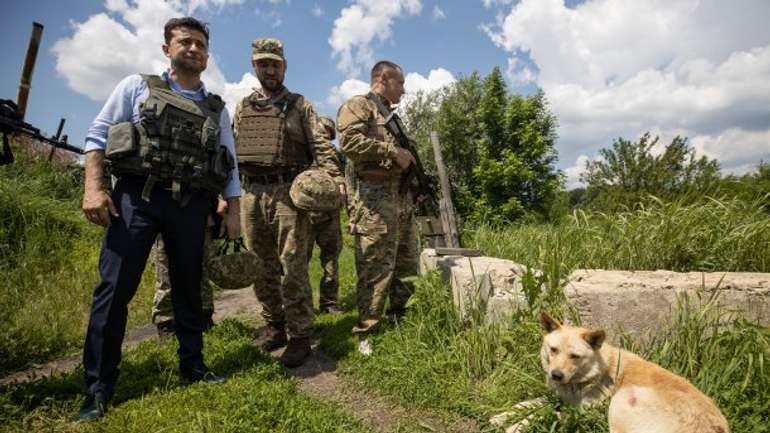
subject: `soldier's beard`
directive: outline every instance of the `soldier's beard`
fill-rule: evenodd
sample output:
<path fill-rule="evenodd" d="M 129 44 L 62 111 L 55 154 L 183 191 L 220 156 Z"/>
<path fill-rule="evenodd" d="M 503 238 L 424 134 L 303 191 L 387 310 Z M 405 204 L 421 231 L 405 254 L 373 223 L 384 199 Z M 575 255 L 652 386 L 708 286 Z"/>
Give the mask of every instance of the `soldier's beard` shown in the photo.
<path fill-rule="evenodd" d="M 262 88 L 269 91 L 273 92 L 279 90 L 283 87 L 283 83 L 279 80 L 275 78 L 269 78 L 265 79 L 259 79 Z"/>

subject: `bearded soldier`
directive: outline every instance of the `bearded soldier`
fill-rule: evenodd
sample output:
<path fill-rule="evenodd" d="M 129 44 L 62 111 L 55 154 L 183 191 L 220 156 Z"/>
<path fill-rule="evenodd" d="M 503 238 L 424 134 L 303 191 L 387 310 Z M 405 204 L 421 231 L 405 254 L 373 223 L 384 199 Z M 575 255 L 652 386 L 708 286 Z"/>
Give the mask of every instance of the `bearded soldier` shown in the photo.
<path fill-rule="evenodd" d="M 310 337 L 313 330 L 314 312 L 307 270 L 310 223 L 307 212 L 295 206 L 289 194 L 292 181 L 314 161 L 334 179 L 338 179 L 340 195 L 344 193 L 344 184 L 336 164 L 336 159 L 332 146 L 321 130 L 317 116 L 312 106 L 303 96 L 289 91 L 283 84 L 287 64 L 282 43 L 275 39 L 266 38 L 253 41 L 252 65 L 262 87 L 238 103 L 234 117 L 234 129 L 239 167 L 242 174 L 244 211 L 243 219 L 249 248 L 263 260 L 263 275 L 254 285 L 255 293 L 260 303 L 267 326 L 259 337 L 261 346 L 269 351 L 288 345 L 280 360 L 286 367 L 296 367 L 302 364 L 310 353 Z M 335 191 L 333 201 L 340 200 Z"/>
<path fill-rule="evenodd" d="M 380 321 L 385 302 L 389 297 L 389 315 L 400 318 L 404 313 L 406 303 L 412 292 L 408 277 L 417 275 L 419 254 L 414 222 L 414 207 L 412 190 L 404 185 L 406 171 L 415 160 L 411 153 L 398 145 L 399 138 L 385 125 L 403 94 L 404 75 L 400 67 L 392 62 L 380 61 L 371 70 L 371 91 L 366 95 L 354 96 L 340 107 L 337 120 L 341 150 L 346 156 L 354 174 L 356 190 L 353 199 L 350 229 L 355 238 L 355 257 L 358 280 L 357 287 L 359 320 L 352 332 L 359 334 L 359 351 L 366 355 L 371 354 L 372 349 L 367 335 L 375 329 Z"/>
<path fill-rule="evenodd" d="M 314 244 L 318 244 L 320 252 L 320 261 L 322 269 L 322 275 L 319 284 L 319 310 L 323 313 L 339 314 L 341 311 L 338 305 L 338 289 L 339 285 L 338 274 L 338 262 L 342 247 L 342 238 L 339 209 L 326 212 L 316 211 L 309 212 L 311 226 L 308 249 L 308 258 L 311 259 Z M 333 119 L 323 116 L 319 116 L 322 130 L 328 140 L 333 140 L 335 136 L 335 127 Z"/>
<path fill-rule="evenodd" d="M 163 236 L 169 259 L 169 269 L 181 377 L 187 381 L 223 382 L 224 378 L 215 375 L 204 364 L 202 353 L 204 320 L 202 316 L 200 288 L 204 235 L 211 196 L 221 193 L 229 205 L 223 223 L 230 239 L 239 237 L 239 183 L 228 113 L 223 100 L 207 91 L 200 78 L 207 65 L 209 35 L 207 27 L 192 17 L 170 19 L 165 26 L 163 51 L 171 65 L 163 75 L 132 75 L 120 82 L 93 123 L 86 138 L 85 188 L 82 207 L 89 222 L 106 227 L 99 263 L 100 280 L 94 292 L 83 357 L 87 395 L 84 406 L 74 419 L 81 421 L 94 420 L 103 416 L 116 384 L 129 303 L 138 286 L 152 245 L 159 234 Z M 102 187 L 103 165 L 106 161 L 117 180 L 110 196 Z"/>

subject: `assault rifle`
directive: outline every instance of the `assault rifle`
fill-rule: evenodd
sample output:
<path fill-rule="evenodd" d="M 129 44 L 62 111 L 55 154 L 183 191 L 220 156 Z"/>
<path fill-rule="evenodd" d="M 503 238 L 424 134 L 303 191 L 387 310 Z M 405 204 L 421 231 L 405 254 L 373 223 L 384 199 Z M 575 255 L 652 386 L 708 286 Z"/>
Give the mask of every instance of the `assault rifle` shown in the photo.
<path fill-rule="evenodd" d="M 16 104 L 12 100 L 0 100 L 0 131 L 3 137 L 3 150 L 0 154 L 0 165 L 10 164 L 15 161 L 8 140 L 8 135 L 13 133 L 25 135 L 33 139 L 54 147 L 79 154 L 84 154 L 82 149 L 67 143 L 67 134 L 60 138 L 64 123 L 64 119 L 60 120 L 58 130 L 56 136 L 48 137 L 42 135 L 39 129 L 28 123 L 24 122 Z"/>
<path fill-rule="evenodd" d="M 378 96 L 370 93 L 367 97 L 371 100 L 375 102 L 380 112 L 385 118 L 385 126 L 393 136 L 397 138 L 399 146 L 411 153 L 416 162 L 408 167 L 401 180 L 400 189 L 403 192 L 410 187 L 413 179 L 417 178 L 417 188 L 415 192 L 415 200 L 420 200 L 421 205 L 431 204 L 433 208 L 438 208 L 436 182 L 435 178 L 427 174 L 421 161 L 417 150 L 407 136 L 400 118 L 396 112 L 387 109 Z"/>

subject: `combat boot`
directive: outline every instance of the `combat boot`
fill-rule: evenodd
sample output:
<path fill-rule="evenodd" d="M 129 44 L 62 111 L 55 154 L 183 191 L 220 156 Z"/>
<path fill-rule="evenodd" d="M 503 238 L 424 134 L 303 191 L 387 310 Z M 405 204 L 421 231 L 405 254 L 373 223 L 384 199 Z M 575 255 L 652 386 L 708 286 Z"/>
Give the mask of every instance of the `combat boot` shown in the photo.
<path fill-rule="evenodd" d="M 166 320 L 156 324 L 157 329 L 158 337 L 161 342 L 164 342 L 174 337 L 175 335 L 175 328 L 173 320 Z"/>
<path fill-rule="evenodd" d="M 257 338 L 257 343 L 264 351 L 271 352 L 286 345 L 288 341 L 285 329 L 285 322 L 269 322 Z"/>
<path fill-rule="evenodd" d="M 305 337 L 303 338 L 291 338 L 286 349 L 280 359 L 280 361 L 285 367 L 290 368 L 300 367 L 311 353 L 310 337 Z"/>

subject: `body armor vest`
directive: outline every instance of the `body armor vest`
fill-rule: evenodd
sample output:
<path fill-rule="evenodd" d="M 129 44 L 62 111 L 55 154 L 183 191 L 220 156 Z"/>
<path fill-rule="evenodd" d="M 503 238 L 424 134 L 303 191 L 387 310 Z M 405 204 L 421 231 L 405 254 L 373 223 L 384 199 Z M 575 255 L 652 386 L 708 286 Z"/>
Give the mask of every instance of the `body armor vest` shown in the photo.
<path fill-rule="evenodd" d="M 237 159 L 239 164 L 254 168 L 267 167 L 304 169 L 312 161 L 301 112 L 295 108 L 300 95 L 290 93 L 279 101 L 266 101 L 258 100 L 255 93 L 242 101 L 237 129 L 236 146 Z"/>
<path fill-rule="evenodd" d="M 183 189 L 201 189 L 216 193 L 221 192 L 229 179 L 234 162 L 228 149 L 220 143 L 220 133 L 219 120 L 225 104 L 217 95 L 211 94 L 203 101 L 194 101 L 173 92 L 164 78 L 153 75 L 142 75 L 149 89 L 149 97 L 140 105 L 141 121 L 135 125 L 127 121 L 113 126 L 109 129 L 107 149 L 105 154 L 113 174 L 118 175 L 127 174 L 148 176 L 142 196 L 147 201 L 156 182 L 171 182 L 174 198 L 180 201 Z"/>

